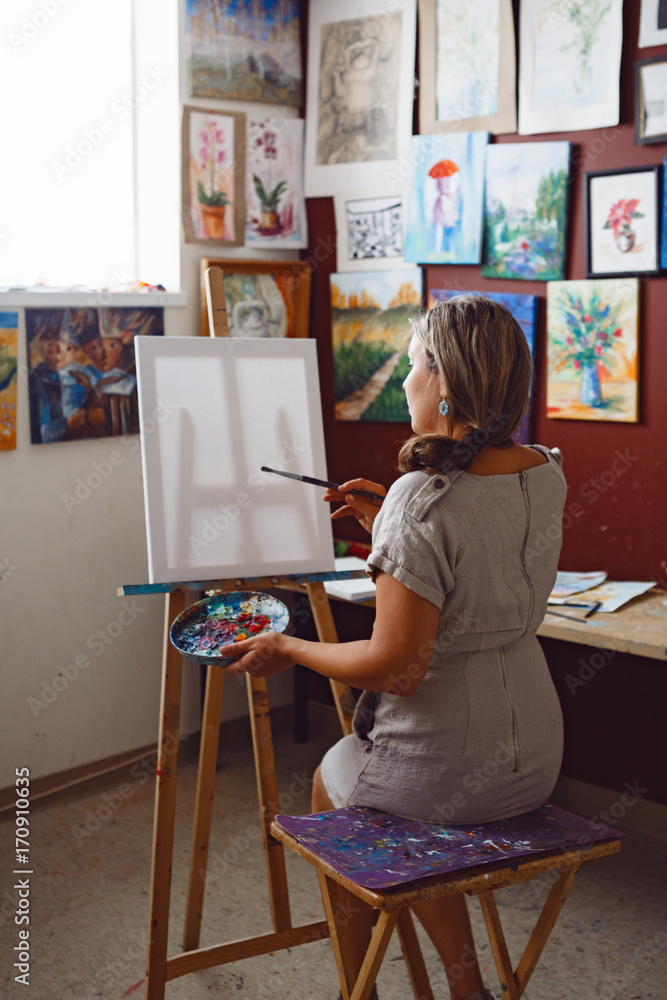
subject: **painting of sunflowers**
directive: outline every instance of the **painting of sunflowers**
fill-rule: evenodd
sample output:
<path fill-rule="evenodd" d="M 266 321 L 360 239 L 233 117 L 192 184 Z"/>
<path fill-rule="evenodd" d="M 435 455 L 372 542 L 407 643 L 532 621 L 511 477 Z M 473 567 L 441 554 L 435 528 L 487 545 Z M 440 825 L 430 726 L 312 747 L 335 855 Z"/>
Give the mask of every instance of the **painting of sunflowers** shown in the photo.
<path fill-rule="evenodd" d="M 547 416 L 554 418 L 624 422 L 638 422 L 638 392 L 637 359 L 639 283 L 635 278 L 549 282 L 547 289 L 547 323 L 549 371 L 547 393 Z"/>
<path fill-rule="evenodd" d="M 481 262 L 485 156 L 488 140 L 488 132 L 470 132 L 412 136 L 404 260 L 412 262 L 442 264 L 477 264 Z"/>

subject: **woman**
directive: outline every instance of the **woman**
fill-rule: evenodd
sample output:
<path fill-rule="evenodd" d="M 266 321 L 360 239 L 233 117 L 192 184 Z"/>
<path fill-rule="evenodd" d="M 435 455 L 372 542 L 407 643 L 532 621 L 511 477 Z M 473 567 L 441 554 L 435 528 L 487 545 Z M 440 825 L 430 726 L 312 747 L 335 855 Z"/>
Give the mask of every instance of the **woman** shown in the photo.
<path fill-rule="evenodd" d="M 398 465 L 405 474 L 389 489 L 381 509 L 345 491 L 360 488 L 384 494 L 382 486 L 361 479 L 348 482 L 324 499 L 346 501 L 331 517 L 355 516 L 374 535 L 369 563 L 377 583 L 376 622 L 370 639 L 340 645 L 307 642 L 287 635 L 264 634 L 225 650 L 241 656 L 228 672 L 249 671 L 267 677 L 297 662 L 362 690 L 352 733 L 328 751 L 314 777 L 313 811 L 352 805 L 366 806 L 429 822 L 474 824 L 509 817 L 541 806 L 555 785 L 562 755 L 562 720 L 558 700 L 536 635 L 554 582 L 560 547 L 560 524 L 566 489 L 558 451 L 518 445 L 511 439 L 527 407 L 532 371 L 530 354 L 523 332 L 506 308 L 481 297 L 463 296 L 434 308 L 417 323 L 409 350 L 411 369 L 404 383 L 414 435 L 401 449 Z M 490 1000 L 480 978 L 464 896 L 459 895 L 413 906 L 443 960 L 454 1000 Z M 352 962 L 359 969 L 369 940 L 372 915 L 368 907 L 341 929 Z M 340 905 L 350 903 L 339 886 Z"/>

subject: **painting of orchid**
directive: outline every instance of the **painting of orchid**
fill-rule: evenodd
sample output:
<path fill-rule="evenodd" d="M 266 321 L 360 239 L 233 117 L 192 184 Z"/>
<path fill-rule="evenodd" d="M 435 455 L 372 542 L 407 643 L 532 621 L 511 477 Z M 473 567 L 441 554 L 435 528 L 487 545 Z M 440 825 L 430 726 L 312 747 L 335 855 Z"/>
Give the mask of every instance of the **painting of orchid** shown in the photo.
<path fill-rule="evenodd" d="M 247 119 L 246 166 L 246 208 L 245 245 L 260 248 L 301 248 L 307 246 L 307 224 L 303 191 L 303 120 L 276 116 L 262 120 Z"/>
<path fill-rule="evenodd" d="M 547 416 L 554 418 L 627 422 L 638 422 L 637 348 L 639 283 L 637 278 L 551 282 L 547 287 L 547 324 L 549 369 L 547 395 Z"/>
<path fill-rule="evenodd" d="M 240 151 L 245 138 L 245 115 L 234 113 L 211 112 L 185 107 L 183 122 L 183 220 L 186 242 L 209 242 L 239 245 L 243 242 L 243 227 L 245 203 L 245 186 Z"/>
<path fill-rule="evenodd" d="M 659 166 L 652 166 L 586 173 L 585 178 L 587 229 L 587 275 L 591 277 L 657 273 L 659 266 L 658 228 L 659 198 Z"/>
<path fill-rule="evenodd" d="M 502 144 L 490 146 L 487 151 L 486 178 L 485 249 L 482 275 L 486 277 L 549 281 L 562 278 L 564 273 L 565 238 L 570 144 L 566 142 L 539 142 L 527 144 Z"/>
<path fill-rule="evenodd" d="M 413 136 L 410 174 L 408 188 L 406 235 L 404 259 L 411 262 L 449 264 L 475 264 L 481 261 L 484 167 L 488 138 L 488 132 L 470 132 Z"/>

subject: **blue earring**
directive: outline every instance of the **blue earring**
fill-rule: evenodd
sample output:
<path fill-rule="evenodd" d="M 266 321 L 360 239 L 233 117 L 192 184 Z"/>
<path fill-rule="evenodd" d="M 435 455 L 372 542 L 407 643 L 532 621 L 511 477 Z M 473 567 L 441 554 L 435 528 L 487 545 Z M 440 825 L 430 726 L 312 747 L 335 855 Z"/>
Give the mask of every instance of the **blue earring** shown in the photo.
<path fill-rule="evenodd" d="M 449 412 L 450 408 L 448 403 L 444 398 L 440 403 L 438 408 L 441 415 L 446 416 Z"/>

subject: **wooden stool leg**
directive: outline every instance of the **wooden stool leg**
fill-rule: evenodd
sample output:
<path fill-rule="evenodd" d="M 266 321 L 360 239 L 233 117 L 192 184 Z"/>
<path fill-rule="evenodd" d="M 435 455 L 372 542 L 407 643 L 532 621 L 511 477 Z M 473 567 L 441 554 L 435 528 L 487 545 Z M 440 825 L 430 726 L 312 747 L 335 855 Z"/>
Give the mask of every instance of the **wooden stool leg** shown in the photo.
<path fill-rule="evenodd" d="M 519 1000 L 520 993 L 512 967 L 493 891 L 481 892 L 478 897 L 480 902 L 492 951 L 499 976 L 504 997 L 508 1000 Z"/>
<path fill-rule="evenodd" d="M 404 959 L 411 982 L 415 1000 L 434 1000 L 433 995 L 420 944 L 415 929 L 411 913 L 409 907 L 402 907 L 398 917 L 398 933 Z"/>
<path fill-rule="evenodd" d="M 278 808 L 278 793 L 271 730 L 266 680 L 246 674 L 251 720 L 253 744 L 265 857 L 266 861 L 271 914 L 274 931 L 290 930 L 292 926 L 283 846 L 269 832 Z"/>
<path fill-rule="evenodd" d="M 163 1000 L 165 991 L 171 874 L 173 850 L 178 742 L 180 715 L 182 656 L 169 642 L 169 628 L 173 619 L 185 609 L 185 592 L 174 592 L 166 597 L 160 720 L 154 818 L 154 833 L 149 912 L 148 947 L 145 993 L 145 1000 Z"/>
<path fill-rule="evenodd" d="M 184 951 L 195 950 L 199 945 L 213 802 L 225 671 L 221 666 L 209 665 L 207 669 L 207 679 L 198 770 L 195 812 L 183 945 Z"/>
<path fill-rule="evenodd" d="M 349 1000 L 367 1000 L 377 977 L 380 967 L 399 916 L 399 907 L 391 911 L 382 911 L 379 918 L 372 937 L 370 945 L 351 996 Z"/>
<path fill-rule="evenodd" d="M 576 864 L 560 871 L 558 878 L 552 887 L 517 967 L 516 976 L 520 997 L 523 992 L 536 966 L 566 899 L 580 865 Z"/>
<path fill-rule="evenodd" d="M 321 642 L 338 643 L 338 637 L 327 594 L 323 582 L 307 583 L 306 588 L 317 631 L 318 637 Z M 347 735 L 352 732 L 352 717 L 354 713 L 355 700 L 350 687 L 338 681 L 331 679 L 330 683 L 339 719 L 343 733 Z"/>

